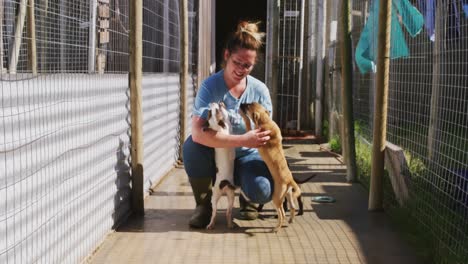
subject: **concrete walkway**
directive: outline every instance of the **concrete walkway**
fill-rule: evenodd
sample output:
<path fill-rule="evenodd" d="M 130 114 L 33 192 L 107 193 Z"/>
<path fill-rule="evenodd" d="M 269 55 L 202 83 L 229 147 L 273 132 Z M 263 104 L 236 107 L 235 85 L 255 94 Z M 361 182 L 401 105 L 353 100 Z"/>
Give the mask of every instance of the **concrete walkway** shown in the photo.
<path fill-rule="evenodd" d="M 304 215 L 296 217 L 295 223 L 289 224 L 277 233 L 270 232 L 276 223 L 275 212 L 270 204 L 265 206 L 261 219 L 253 221 L 234 220 L 237 227 L 231 230 L 227 229 L 224 214 L 226 206 L 225 198 L 220 199 L 216 230 L 200 230 L 190 229 L 187 223 L 195 204 L 185 172 L 182 168 L 174 169 L 160 185 L 154 188 L 154 193 L 145 199 L 145 217 L 134 216 L 123 226 L 115 232 L 111 233 L 88 261 L 92 263 L 224 263 L 367 263 L 372 264 L 387 263 L 412 264 L 419 263 L 412 251 L 391 227 L 387 216 L 383 213 L 368 213 L 367 208 L 367 194 L 362 185 L 346 183 L 345 178 L 345 166 L 331 154 L 319 150 L 319 146 L 305 141 L 297 142 L 293 144 L 284 144 L 285 150 L 293 172 L 297 178 L 304 178 L 316 172 L 317 176 L 302 185 L 304 208 Z M 310 198 L 320 195 L 327 195 L 336 198 L 336 203 L 316 203 Z M 234 217 L 238 216 L 238 200 L 236 199 Z"/>

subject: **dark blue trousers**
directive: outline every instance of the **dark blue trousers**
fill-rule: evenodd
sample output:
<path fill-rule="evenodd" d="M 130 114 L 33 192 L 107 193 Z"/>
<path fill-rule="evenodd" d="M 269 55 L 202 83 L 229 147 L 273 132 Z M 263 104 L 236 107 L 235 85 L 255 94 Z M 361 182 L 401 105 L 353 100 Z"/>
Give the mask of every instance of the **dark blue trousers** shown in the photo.
<path fill-rule="evenodd" d="M 253 203 L 259 203 L 264 204 L 270 201 L 273 191 L 273 181 L 270 173 L 266 165 L 257 152 L 235 159 L 234 179 L 236 185 L 240 187 L 243 191 Z M 193 178 L 210 177 L 215 180 L 216 172 L 216 168 L 214 154 L 214 149 L 194 142 L 191 136 L 188 137 L 183 146 L 183 157 L 185 170 L 189 178 Z"/>

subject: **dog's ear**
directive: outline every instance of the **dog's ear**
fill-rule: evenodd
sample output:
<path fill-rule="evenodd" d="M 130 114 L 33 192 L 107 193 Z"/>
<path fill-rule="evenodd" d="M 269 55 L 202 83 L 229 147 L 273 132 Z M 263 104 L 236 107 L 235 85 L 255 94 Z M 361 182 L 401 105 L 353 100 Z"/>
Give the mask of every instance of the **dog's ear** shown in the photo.
<path fill-rule="evenodd" d="M 202 131 L 205 131 L 210 127 L 209 122 L 207 119 L 203 124 L 202 127 Z"/>
<path fill-rule="evenodd" d="M 212 114 L 211 108 L 208 112 L 207 121 L 206 119 L 202 126 L 202 130 L 204 131 L 210 127 L 209 122 L 210 118 L 211 120 Z"/>
<path fill-rule="evenodd" d="M 211 119 L 212 115 L 212 112 L 210 108 L 208 112 L 207 120 Z"/>
<path fill-rule="evenodd" d="M 221 108 L 226 108 L 226 107 L 223 101 L 221 101 L 220 100 L 219 105 Z"/>
<path fill-rule="evenodd" d="M 255 123 L 258 124 L 258 121 L 260 117 L 260 114 L 257 112 L 253 112 L 252 117 Z"/>
<path fill-rule="evenodd" d="M 219 120 L 218 125 L 224 129 L 226 128 L 226 122 L 225 124 L 224 120 Z"/>

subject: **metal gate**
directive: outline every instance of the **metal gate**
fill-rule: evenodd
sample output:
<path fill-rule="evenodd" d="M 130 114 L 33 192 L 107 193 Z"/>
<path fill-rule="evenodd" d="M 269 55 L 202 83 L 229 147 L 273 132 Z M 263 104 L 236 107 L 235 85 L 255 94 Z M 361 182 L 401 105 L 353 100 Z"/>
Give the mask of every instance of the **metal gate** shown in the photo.
<path fill-rule="evenodd" d="M 279 21 L 279 32 L 278 69 L 277 92 L 277 106 L 276 121 L 281 129 L 300 129 L 301 84 L 301 80 L 303 61 L 304 11 L 304 1 L 298 0 L 287 0 L 280 2 Z"/>

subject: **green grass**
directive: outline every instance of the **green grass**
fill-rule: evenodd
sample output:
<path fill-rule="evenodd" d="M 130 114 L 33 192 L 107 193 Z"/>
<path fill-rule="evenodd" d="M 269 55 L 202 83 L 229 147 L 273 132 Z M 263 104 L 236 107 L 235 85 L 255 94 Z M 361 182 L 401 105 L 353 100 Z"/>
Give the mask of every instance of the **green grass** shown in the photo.
<path fill-rule="evenodd" d="M 468 258 L 468 227 L 463 217 L 447 205 L 446 194 L 439 192 L 435 189 L 431 188 L 430 184 L 421 180 L 415 180 L 413 184 L 409 200 L 403 208 L 394 204 L 386 204 L 386 211 L 391 218 L 402 235 L 413 247 L 418 255 L 428 263 L 441 263 L 460 264 L 465 263 Z M 459 224 L 465 222 L 465 226 Z"/>
<path fill-rule="evenodd" d="M 364 185 L 365 187 L 369 188 L 370 183 L 371 167 L 371 146 L 365 142 L 363 138 L 359 139 L 357 139 L 355 144 L 356 148 L 356 162 L 358 178 Z"/>
<path fill-rule="evenodd" d="M 399 205 L 394 196 L 391 184 L 386 172 L 384 176 L 384 203 L 385 211 L 393 221 L 403 237 L 410 243 L 418 255 L 427 263 L 462 264 L 468 259 L 468 221 L 464 219 L 462 214 L 453 208 L 453 198 L 443 189 L 435 187 L 433 179 L 439 176 L 434 173 L 420 156 L 414 155 L 407 149 L 404 153 L 408 164 L 408 170 L 411 178 L 410 193 L 410 198 L 403 208 Z M 368 189 L 370 185 L 371 165 L 371 155 L 372 151 L 370 143 L 366 139 L 370 137 L 363 132 L 368 131 L 358 123 L 355 127 L 358 135 L 356 142 L 356 158 L 358 177 L 359 181 Z"/>
<path fill-rule="evenodd" d="M 439 133 L 435 151 L 436 155 L 433 160 L 437 160 L 438 166 L 455 169 L 453 166 L 458 163 L 459 168 L 464 165 L 466 169 L 466 162 L 468 159 L 468 131 L 456 125 L 453 126 L 445 127 Z M 412 123 L 402 123 L 397 126 L 392 128 L 392 135 L 389 135 L 393 144 L 400 145 L 403 149 L 418 153 L 421 157 L 427 157 L 429 152 L 428 147 L 428 127 Z"/>

